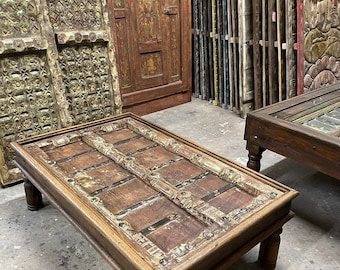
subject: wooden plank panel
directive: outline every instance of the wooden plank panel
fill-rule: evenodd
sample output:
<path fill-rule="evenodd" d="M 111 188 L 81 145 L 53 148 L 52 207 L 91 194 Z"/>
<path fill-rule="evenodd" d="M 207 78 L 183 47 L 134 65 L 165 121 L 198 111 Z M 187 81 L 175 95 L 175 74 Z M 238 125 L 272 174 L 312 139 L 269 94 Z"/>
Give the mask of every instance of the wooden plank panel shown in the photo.
<path fill-rule="evenodd" d="M 192 18 L 193 28 L 193 32 L 192 30 L 193 39 L 192 37 L 193 43 L 193 95 L 197 98 L 199 97 L 201 92 L 200 77 L 200 60 L 201 56 L 200 53 L 199 38 L 200 34 L 199 21 L 199 17 L 198 0 L 193 0 L 192 3 L 192 12 L 193 20 Z"/>
<path fill-rule="evenodd" d="M 297 31 L 296 24 L 297 20 L 296 19 L 296 0 L 288 0 L 286 4 L 285 20 L 286 22 L 286 67 L 285 65 L 286 73 L 286 99 L 290 98 L 297 95 L 297 85 L 296 78 L 297 80 L 296 71 L 297 73 L 296 54 L 294 49 L 294 45 L 296 44 L 296 29 Z"/>
<path fill-rule="evenodd" d="M 261 62 L 262 57 L 261 59 L 260 42 L 261 34 L 261 30 L 263 30 L 261 26 L 261 19 L 260 21 L 261 15 L 261 0 L 254 0 L 253 3 L 253 55 L 254 77 L 254 108 L 256 109 L 261 108 L 263 104 L 261 82 L 262 73 Z"/>
<path fill-rule="evenodd" d="M 265 106 L 268 104 L 269 93 L 268 92 L 268 86 L 269 82 L 267 77 L 268 77 L 269 72 L 268 71 L 267 60 L 268 62 L 267 49 L 268 44 L 267 39 L 267 20 L 267 0 L 262 0 L 262 37 L 261 41 L 262 49 L 262 98 L 263 100 L 262 105 Z"/>
<path fill-rule="evenodd" d="M 272 104 L 278 101 L 278 86 L 277 88 L 278 83 L 277 76 L 278 76 L 277 69 L 277 53 L 274 45 L 276 38 L 276 28 L 274 18 L 276 18 L 275 4 L 275 0 L 268 0 L 267 3 L 267 22 L 268 27 L 267 31 L 268 35 L 268 77 L 266 78 L 269 82 L 268 88 L 269 98 L 269 104 Z"/>

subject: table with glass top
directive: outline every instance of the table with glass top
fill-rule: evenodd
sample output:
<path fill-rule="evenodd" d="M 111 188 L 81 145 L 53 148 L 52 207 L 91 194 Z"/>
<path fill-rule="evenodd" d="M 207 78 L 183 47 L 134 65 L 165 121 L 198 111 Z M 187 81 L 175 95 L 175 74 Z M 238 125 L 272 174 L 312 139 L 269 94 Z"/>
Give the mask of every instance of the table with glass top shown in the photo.
<path fill-rule="evenodd" d="M 251 112 L 247 115 L 244 138 L 247 140 L 247 149 L 249 153 L 248 167 L 257 171 L 260 171 L 260 162 L 263 151 L 267 149 L 304 164 L 333 177 L 340 179 L 340 85 L 339 83 L 306 93 L 301 95 Z"/>

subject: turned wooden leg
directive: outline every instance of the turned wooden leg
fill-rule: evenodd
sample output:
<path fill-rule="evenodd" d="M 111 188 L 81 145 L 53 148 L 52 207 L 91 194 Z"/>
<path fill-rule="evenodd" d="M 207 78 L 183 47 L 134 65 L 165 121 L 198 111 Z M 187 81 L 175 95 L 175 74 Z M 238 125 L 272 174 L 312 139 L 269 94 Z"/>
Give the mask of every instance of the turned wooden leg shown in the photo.
<path fill-rule="evenodd" d="M 280 235 L 282 232 L 282 228 L 278 230 L 261 243 L 260 247 L 259 256 L 258 260 L 261 267 L 266 270 L 271 270 L 275 269 L 278 254 L 280 242 Z"/>
<path fill-rule="evenodd" d="M 43 205 L 41 192 L 24 176 L 23 176 L 26 199 L 28 210 L 35 211 L 42 207 Z"/>
<path fill-rule="evenodd" d="M 253 144 L 247 143 L 248 156 L 248 160 L 247 167 L 254 170 L 259 172 L 260 170 L 260 161 L 262 157 L 262 153 L 263 153 L 265 149 Z"/>

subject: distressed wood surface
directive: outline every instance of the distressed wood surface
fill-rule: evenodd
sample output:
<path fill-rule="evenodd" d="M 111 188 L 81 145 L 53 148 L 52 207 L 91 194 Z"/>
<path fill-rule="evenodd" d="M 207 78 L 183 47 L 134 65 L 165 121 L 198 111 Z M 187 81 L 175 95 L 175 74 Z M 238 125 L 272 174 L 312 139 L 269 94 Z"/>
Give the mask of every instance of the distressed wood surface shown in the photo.
<path fill-rule="evenodd" d="M 125 115 L 59 131 L 12 144 L 17 153 L 17 163 L 36 187 L 44 193 L 80 227 L 85 235 L 93 241 L 101 253 L 113 260 L 124 269 L 204 269 L 213 268 L 221 259 L 232 255 L 244 247 L 262 232 L 267 235 L 256 242 L 263 240 L 272 234 L 270 227 L 272 224 L 278 230 L 289 215 L 290 201 L 297 195 L 295 191 L 230 162 L 154 125 L 131 114 Z M 277 254 L 277 249 L 273 248 L 268 254 Z M 34 188 L 27 186 L 31 193 Z M 33 198 L 31 202 L 40 200 Z"/>
<path fill-rule="evenodd" d="M 123 112 L 132 112 L 142 115 L 191 101 L 192 77 L 192 48 L 191 44 L 192 16 L 191 1 L 186 0 L 182 1 L 177 0 L 157 1 L 143 0 L 139 1 L 115 0 L 108 0 L 107 4 L 110 10 L 110 21 L 112 25 L 112 33 L 116 41 L 116 47 L 117 67 L 120 75 L 118 79 L 120 81 L 123 107 Z"/>
<path fill-rule="evenodd" d="M 247 141 L 247 148 L 249 152 L 249 158 L 248 167 L 259 170 L 262 152 L 266 149 L 270 150 L 297 161 L 338 179 L 340 179 L 340 139 L 339 135 L 340 131 L 339 122 L 340 84 L 335 84 L 312 92 L 257 110 L 248 114 L 245 129 L 245 138 Z"/>
<path fill-rule="evenodd" d="M 106 1 L 98 0 L 94 1 L 80 0 L 54 1 L 3 0 L 0 5 L 0 85 L 0 186 L 10 184 L 21 180 L 21 175 L 13 164 L 14 155 L 9 143 L 18 139 L 77 124 L 114 115 L 121 113 L 121 103 L 114 52 L 113 41 L 111 34 Z"/>

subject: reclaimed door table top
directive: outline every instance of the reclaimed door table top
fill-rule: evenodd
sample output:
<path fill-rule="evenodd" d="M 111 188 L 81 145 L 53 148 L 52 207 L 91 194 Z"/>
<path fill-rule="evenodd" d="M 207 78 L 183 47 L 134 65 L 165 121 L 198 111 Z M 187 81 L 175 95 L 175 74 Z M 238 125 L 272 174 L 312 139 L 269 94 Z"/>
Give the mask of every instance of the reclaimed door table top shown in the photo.
<path fill-rule="evenodd" d="M 275 267 L 282 226 L 291 218 L 290 205 L 297 192 L 285 186 L 246 168 L 241 167 L 178 136 L 132 114 L 124 114 L 118 116 L 52 132 L 12 143 L 16 156 L 16 163 L 24 175 L 26 196 L 29 209 L 36 210 L 42 206 L 41 192 L 76 226 L 91 243 L 109 262 L 115 269 L 220 269 L 224 269 L 261 241 L 259 260 L 264 268 L 271 269 Z"/>
<path fill-rule="evenodd" d="M 340 84 L 335 84 L 293 98 L 267 107 L 250 112 L 247 116 L 245 130 L 245 140 L 247 140 L 247 149 L 249 153 L 248 167 L 257 171 L 260 171 L 260 161 L 263 151 L 267 149 L 302 163 L 315 169 L 338 179 L 340 179 Z"/>

